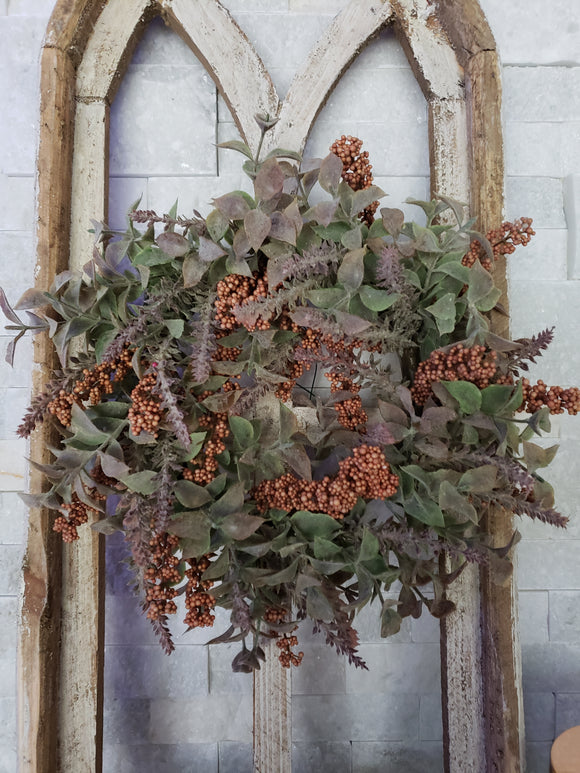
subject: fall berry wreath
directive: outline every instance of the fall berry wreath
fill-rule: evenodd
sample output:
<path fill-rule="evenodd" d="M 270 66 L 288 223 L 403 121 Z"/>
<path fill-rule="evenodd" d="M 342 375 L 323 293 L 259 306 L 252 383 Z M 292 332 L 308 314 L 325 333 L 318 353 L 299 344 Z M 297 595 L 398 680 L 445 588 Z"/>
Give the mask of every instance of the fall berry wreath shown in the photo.
<path fill-rule="evenodd" d="M 176 597 L 184 594 L 187 627 L 212 626 L 216 604 L 231 611 L 231 627 L 213 641 L 243 641 L 232 667 L 243 672 L 259 667 L 264 639 L 276 638 L 282 665 L 298 664 L 296 621 L 308 616 L 330 644 L 360 667 L 354 616 L 367 602 L 379 598 L 382 635 L 396 633 L 405 615 L 420 616 L 423 604 L 437 617 L 453 609 L 444 590 L 469 561 L 509 568 L 508 549 L 493 549 L 481 521 L 488 507 L 498 507 L 563 527 L 567 520 L 553 509 L 552 488 L 537 472 L 554 454 L 530 441 L 549 427 L 548 413 L 580 411 L 580 390 L 532 384 L 519 376 L 553 339 L 549 329 L 529 339 L 509 341 L 490 332 L 489 312 L 500 307 L 492 272 L 493 260 L 527 243 L 533 234 L 529 218 L 504 224 L 486 236 L 476 233 L 461 204 L 442 196 L 430 202 L 418 202 L 425 225 L 405 221 L 401 210 L 385 208 L 375 217 L 382 191 L 372 184 L 371 168 L 357 138 L 342 136 L 325 159 L 305 162 L 293 151 L 275 150 L 259 161 L 242 142 L 224 143 L 248 157 L 243 166 L 253 182 L 254 196 L 238 191 L 216 198 L 207 218 L 131 210 L 125 234 L 97 225 L 95 254 L 80 273 L 67 271 L 57 276 L 49 292 L 28 291 L 14 308 L 32 310 L 25 325 L 1 293 L 2 308 L 17 333 L 49 331 L 63 367 L 34 399 L 19 432 L 27 437 L 41 421 L 54 421 L 61 436 L 51 464 L 41 468 L 51 487 L 45 494 L 25 496 L 30 504 L 56 510 L 54 528 L 67 543 L 78 538 L 77 527 L 90 520 L 98 532 L 124 532 L 144 610 L 168 653 L 173 647 L 166 620 L 177 611 Z M 273 122 L 258 117 L 263 136 Z"/>

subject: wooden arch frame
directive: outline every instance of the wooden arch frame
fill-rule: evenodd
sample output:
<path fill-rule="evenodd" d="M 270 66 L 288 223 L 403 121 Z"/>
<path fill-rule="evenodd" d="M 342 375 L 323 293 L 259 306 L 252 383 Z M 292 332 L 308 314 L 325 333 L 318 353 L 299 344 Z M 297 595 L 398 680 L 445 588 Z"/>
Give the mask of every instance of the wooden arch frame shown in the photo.
<path fill-rule="evenodd" d="M 203 61 L 229 106 L 242 135 L 252 148 L 258 140 L 253 114 L 260 109 L 280 118 L 268 142 L 301 149 L 318 112 L 338 79 L 364 45 L 384 24 L 394 24 L 428 102 L 432 190 L 468 201 L 472 212 L 479 214 L 482 230 L 500 222 L 503 206 L 503 172 L 500 71 L 495 42 L 477 0 L 374 0 L 351 0 L 316 45 L 281 104 L 266 70 L 244 34 L 217 0 L 58 0 L 48 26 L 41 62 L 41 121 L 38 163 L 37 286 L 46 288 L 57 271 L 82 265 L 93 248 L 85 227 L 89 217 L 104 218 L 107 187 L 108 116 L 110 104 L 141 31 L 154 15 L 161 14 Z M 41 773 L 76 769 L 101 771 L 101 743 L 103 622 L 102 604 L 103 588 L 102 538 L 87 530 L 73 549 L 63 551 L 44 511 L 32 512 L 24 571 L 25 585 L 20 652 L 20 759 L 23 771 Z M 479 771 L 519 771 L 523 765 L 523 728 L 514 588 L 494 586 L 489 572 L 470 571 L 452 591 L 459 610 L 442 625 L 442 660 L 446 770 L 454 773 L 470 768 Z M 34 388 L 41 389 L 55 360 L 50 342 L 39 337 L 35 346 Z M 32 458 L 47 461 L 50 434 L 42 427 L 32 439 Z M 497 513 L 488 524 L 499 542 L 505 542 L 512 523 L 509 515 Z M 31 470 L 31 487 L 41 486 L 40 474 Z"/>

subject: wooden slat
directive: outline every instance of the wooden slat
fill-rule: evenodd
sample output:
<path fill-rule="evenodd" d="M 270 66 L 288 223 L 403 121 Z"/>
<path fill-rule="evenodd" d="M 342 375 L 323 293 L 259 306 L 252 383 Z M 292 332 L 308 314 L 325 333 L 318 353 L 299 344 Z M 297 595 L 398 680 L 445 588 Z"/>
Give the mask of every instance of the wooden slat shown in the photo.
<path fill-rule="evenodd" d="M 271 641 L 265 648 L 266 658 L 259 671 L 254 672 L 254 773 L 291 773 L 291 676 L 290 669 L 282 667 L 278 659 L 279 651 Z"/>
<path fill-rule="evenodd" d="M 61 539 L 52 530 L 53 515 L 45 510 L 32 509 L 30 513 L 26 552 L 23 566 L 24 588 L 18 658 L 19 684 L 19 760 L 21 773 L 53 773 L 56 769 L 57 741 L 57 713 L 60 639 Z M 69 85 L 74 76 L 74 68 L 66 52 L 54 49 L 44 49 L 41 62 L 41 98 L 39 151 L 37 167 L 37 253 L 36 282 L 38 289 L 46 290 L 55 273 L 66 268 L 70 214 L 70 174 L 72 158 L 74 99 Z M 56 364 L 53 346 L 44 334 L 34 338 L 33 390 L 40 393 Z M 56 438 L 42 425 L 31 437 L 30 451 L 32 458 L 42 463 L 49 463 L 51 459 L 48 446 Z M 32 467 L 29 477 L 30 490 L 40 491 L 46 484 L 41 474 Z"/>

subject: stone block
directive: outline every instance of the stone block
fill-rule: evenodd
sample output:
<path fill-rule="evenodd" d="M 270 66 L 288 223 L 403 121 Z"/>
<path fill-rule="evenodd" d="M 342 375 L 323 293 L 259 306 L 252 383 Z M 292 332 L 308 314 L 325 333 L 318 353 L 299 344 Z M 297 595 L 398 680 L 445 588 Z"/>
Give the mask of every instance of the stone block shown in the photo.
<path fill-rule="evenodd" d="M 419 731 L 419 736 L 422 741 L 442 741 L 442 713 L 441 692 L 425 694 L 420 696 Z"/>
<path fill-rule="evenodd" d="M 538 360 L 536 365 L 530 368 L 530 379 L 543 378 L 547 383 L 570 387 L 580 382 L 580 361 L 577 356 L 576 336 L 578 329 L 576 310 L 580 303 L 580 282 L 555 282 L 543 283 L 531 281 L 519 281 L 511 283 L 510 294 L 511 330 L 514 338 L 529 336 L 547 327 L 555 326 L 554 341 Z"/>
<path fill-rule="evenodd" d="M 178 212 L 185 216 L 190 216 L 195 208 L 205 217 L 212 209 L 211 200 L 232 191 L 241 189 L 251 191 L 251 181 L 242 173 L 240 164 L 238 173 L 217 177 L 162 177 L 148 179 L 148 206 L 161 214 L 168 212 L 177 198 L 178 204 Z"/>
<path fill-rule="evenodd" d="M 217 744 L 213 743 L 171 744 L 146 744 L 140 745 L 103 743 L 103 770 L 118 773 L 193 773 L 198 770 L 207 773 L 217 773 L 218 767 Z"/>
<path fill-rule="evenodd" d="M 545 773 L 549 770 L 550 762 L 551 743 L 541 742 L 530 742 L 526 744 L 526 773 Z"/>
<path fill-rule="evenodd" d="M 28 14 L 24 17 L 8 16 L 0 17 L 0 40 L 5 41 L 0 48 L 0 92 L 3 96 L 2 103 L 2 122 L 0 126 L 0 140 L 2 148 L 2 159 L 0 163 L 0 171 L 8 175 L 34 174 L 37 145 L 38 118 L 40 105 L 39 92 L 39 72 L 38 59 L 47 21 L 46 17 L 38 18 Z M 0 195 L 0 200 L 5 202 L 5 198 Z"/>
<path fill-rule="evenodd" d="M 305 653 L 300 668 L 292 668 L 292 693 L 297 695 L 302 694 L 344 694 L 346 687 L 346 657 L 337 653 L 335 649 L 324 644 L 313 646 L 307 644 L 303 646 L 299 640 L 298 648 Z"/>
<path fill-rule="evenodd" d="M 244 743 L 223 741 L 218 744 L 219 764 L 219 773 L 252 773 L 253 769 L 253 748 L 251 743 Z"/>
<path fill-rule="evenodd" d="M 252 694 L 253 686 L 253 674 L 232 672 L 232 660 L 242 647 L 237 642 L 232 644 L 220 644 L 212 645 L 206 648 L 209 652 L 209 689 L 212 694 L 235 694 L 239 693 Z"/>
<path fill-rule="evenodd" d="M 105 641 L 107 645 L 112 645 L 157 644 L 157 639 L 150 623 L 141 611 L 139 601 L 135 596 L 107 593 L 105 605 Z M 111 568 L 107 568 L 107 581 L 111 572 Z"/>
<path fill-rule="evenodd" d="M 197 695 L 204 696 L 208 693 L 208 657 L 207 648 L 200 645 L 177 645 L 174 652 L 167 656 L 158 645 L 130 646 L 109 646 L 105 650 L 105 691 L 111 697 L 123 699 L 149 698 L 153 699 L 166 698 L 177 701 Z"/>
<path fill-rule="evenodd" d="M 6 387 L 30 387 L 32 370 L 32 353 L 33 339 L 29 336 L 25 336 L 17 344 L 13 367 L 3 367 L 3 382 Z M 7 348 L 13 336 L 4 335 L 0 337 L 0 361 L 4 363 Z"/>
<path fill-rule="evenodd" d="M 9 697 L 0 697 L 0 747 L 12 749 L 16 750 L 16 737 L 17 719 L 16 698 L 13 696 Z M 0 760 L 4 759 L 0 754 Z M 13 773 L 14 769 L 9 772 Z M 0 766 L 0 771 L 3 769 Z"/>
<path fill-rule="evenodd" d="M 352 765 L 352 773 L 375 773 L 379 771 L 387 771 L 391 773 L 432 773 L 443 773 L 443 753 L 442 744 L 438 742 L 417 742 L 412 744 L 372 742 L 361 743 L 355 742 L 352 749 L 353 760 Z"/>
<path fill-rule="evenodd" d="M 522 651 L 523 681 L 524 691 L 545 693 L 554 692 L 580 692 L 580 643 L 565 643 L 551 642 L 547 644 L 538 644 L 522 645 Z"/>
<path fill-rule="evenodd" d="M 434 617 L 424 608 L 422 615 L 418 619 L 409 618 L 411 627 L 411 641 L 421 643 L 433 643 L 439 645 L 440 641 L 440 621 Z"/>
<path fill-rule="evenodd" d="M 543 643 L 548 641 L 548 593 L 545 591 L 521 591 L 518 598 L 519 604 L 519 613 L 518 618 L 521 641 L 526 644 L 537 643 Z"/>
<path fill-rule="evenodd" d="M 243 11 L 232 11 L 232 15 L 249 39 L 269 72 L 279 68 L 288 68 L 294 71 L 301 69 L 311 49 L 318 41 L 331 22 L 332 16 L 324 14 L 320 16 L 296 13 L 284 16 L 282 23 L 280 14 L 268 11 L 263 13 L 254 13 L 246 12 L 245 2 Z"/>
<path fill-rule="evenodd" d="M 16 696 L 17 683 L 16 676 L 17 654 L 16 647 L 12 646 L 0 652 L 0 698 L 9 698 Z M 1 738 L 1 730 L 0 732 L 0 740 Z"/>
<path fill-rule="evenodd" d="M 20 611 L 20 601 L 17 597 L 0 596 L 0 618 L 3 624 L 0 628 L 0 653 L 17 647 L 17 628 Z"/>
<path fill-rule="evenodd" d="M 15 438 L 17 429 L 20 424 L 29 404 L 30 398 L 29 388 L 23 387 L 13 387 L 11 388 L 0 388 L 0 439 L 9 441 Z"/>
<path fill-rule="evenodd" d="M 359 654 L 366 661 L 369 671 L 363 671 L 347 665 L 346 674 L 346 692 L 355 694 L 366 693 L 396 693 L 417 692 L 426 693 L 435 692 L 439 689 L 440 677 L 440 657 L 438 645 L 429 643 L 393 643 L 388 640 L 380 644 L 362 644 L 359 648 Z"/>
<path fill-rule="evenodd" d="M 194 66 L 172 65 L 130 65 L 111 108 L 110 138 L 110 170 L 112 175 L 132 175 L 140 177 L 154 175 L 216 175 L 215 125 L 217 120 L 215 85 L 201 64 L 197 62 Z"/>
<path fill-rule="evenodd" d="M 549 632 L 551 641 L 574 643 L 580 641 L 580 591 L 559 590 L 549 592 Z"/>
<path fill-rule="evenodd" d="M 107 223 L 111 229 L 124 231 L 128 227 L 127 214 L 130 208 L 140 199 L 138 206 L 139 209 L 147 209 L 147 178 L 109 177 L 109 195 Z"/>
<path fill-rule="evenodd" d="M 292 743 L 292 773 L 305 773 L 309 771 L 320 773 L 343 773 L 351 770 L 351 745 L 348 741 L 338 742 L 298 743 Z"/>
<path fill-rule="evenodd" d="M 418 738 L 419 696 L 411 693 L 369 694 L 364 695 L 351 693 L 346 695 L 327 695 L 323 696 L 297 695 L 292 697 L 293 737 L 294 742 L 335 741 L 368 741 L 383 740 L 399 741 Z"/>
<path fill-rule="evenodd" d="M 34 285 L 34 273 L 35 259 L 32 234 L 21 231 L 0 231 L 0 285 L 4 290 L 11 305 L 15 305 L 25 290 Z M 25 312 L 18 312 L 23 319 L 27 319 Z M 9 386 L 3 379 L 3 386 Z M 20 340 L 19 347 L 24 342 Z"/>
<path fill-rule="evenodd" d="M 505 126 L 504 138 L 506 174 L 510 176 L 535 176 L 560 177 L 563 172 L 563 150 L 562 140 L 563 130 L 561 124 L 552 122 L 533 123 L 517 121 L 508 121 Z"/>
<path fill-rule="evenodd" d="M 18 768 L 17 750 L 16 750 L 15 746 L 0 744 L 0 773 L 14 773 Z"/>
<path fill-rule="evenodd" d="M 23 545 L 26 539 L 26 534 L 28 522 L 28 509 L 17 493 L 11 492 L 2 492 L 0 495 L 0 544 L 4 544 Z"/>
<path fill-rule="evenodd" d="M 32 231 L 34 220 L 34 177 L 10 177 L 0 172 L 0 200 L 2 204 L 0 211 L 0 231 Z"/>
<path fill-rule="evenodd" d="M 574 693 L 563 692 L 556 695 L 556 717 L 555 738 L 569 728 L 580 725 L 580 690 Z"/>
<path fill-rule="evenodd" d="M 520 590 L 562 589 L 580 589 L 580 563 L 578 559 L 578 552 L 580 548 L 580 540 L 524 540 L 518 547 L 518 583 Z"/>
<path fill-rule="evenodd" d="M 326 120 L 323 109 L 310 134 L 305 151 L 305 157 L 322 157 L 326 156 L 333 141 L 343 134 L 357 136 L 364 141 L 363 150 L 368 150 L 376 183 L 379 179 L 400 177 L 425 178 L 429 173 L 429 159 L 427 133 L 427 122 L 417 121 L 405 123 L 383 123 L 359 122 L 351 117 L 342 120 L 337 130 L 337 122 Z M 384 206 L 392 206 L 389 200 Z M 401 181 L 406 190 L 406 181 Z M 404 199 L 411 194 L 405 192 Z M 345 114 L 352 116 L 352 111 Z"/>
<path fill-rule="evenodd" d="M 377 642 L 387 641 L 380 636 L 381 617 L 381 605 L 379 601 L 376 601 L 371 604 L 367 604 L 356 616 L 354 622 L 354 626 L 358 633 L 360 642 Z M 407 642 L 411 641 L 411 622 L 409 618 L 402 620 L 401 630 L 393 636 L 387 637 L 389 642 Z"/>
<path fill-rule="evenodd" d="M 555 697 L 553 693 L 545 693 L 531 692 L 527 689 L 524 693 L 524 715 L 526 739 L 531 742 L 550 741 L 555 737 Z"/>
<path fill-rule="evenodd" d="M 557 64 L 573 65 L 580 62 L 580 7 L 565 0 L 554 0 L 547 6 L 538 0 L 526 5 L 527 16 L 523 18 L 521 5 L 514 3 L 507 4 L 502 0 L 482 0 L 481 5 L 496 39 L 502 60 L 505 65 L 521 64 L 526 65 Z"/>
<path fill-rule="evenodd" d="M 359 54 L 356 61 L 358 67 L 364 70 L 374 70 L 384 68 L 391 68 L 410 69 L 409 62 L 398 40 L 392 27 L 389 26 L 382 29 L 363 49 Z"/>
<path fill-rule="evenodd" d="M 219 695 L 210 695 L 202 700 L 187 701 L 159 700 L 151 701 L 151 715 L 149 735 L 152 742 L 162 744 L 193 743 L 203 738 L 205 742 L 232 741 L 251 742 L 252 734 L 252 699 L 250 695 L 237 694 L 233 700 L 231 696 Z"/>
<path fill-rule="evenodd" d="M 561 124 L 561 136 L 562 148 L 561 152 L 562 160 L 562 175 L 568 175 L 572 174 L 576 175 L 580 174 L 580 121 L 576 121 Z"/>
<path fill-rule="evenodd" d="M 197 57 L 184 40 L 165 23 L 161 17 L 155 17 L 145 29 L 131 60 L 131 64 L 138 65 L 194 66 L 199 67 L 200 63 Z"/>
<path fill-rule="evenodd" d="M 524 67 L 504 66 L 502 71 L 503 91 L 503 113 L 511 120 L 535 122 L 540 121 L 573 121 L 580 120 L 580 67 L 546 66 Z"/>
<path fill-rule="evenodd" d="M 528 246 L 518 248 L 514 254 L 507 258 L 507 270 L 510 283 L 522 281 L 537 281 L 548 282 L 568 279 L 568 231 L 561 229 L 537 229 L 535 234 Z M 566 219 L 568 222 L 568 210 L 566 210 Z"/>
<path fill-rule="evenodd" d="M 571 174 L 566 177 L 564 183 L 564 202 L 566 218 L 568 225 L 568 246 L 567 255 L 568 261 L 567 265 L 568 269 L 568 274 L 570 279 L 580 279 L 580 174 Z"/>
<path fill-rule="evenodd" d="M 140 698 L 133 699 L 113 697 L 106 695 L 104 702 L 103 737 L 103 745 L 126 744 L 132 746 L 138 744 L 150 744 L 152 740 L 150 729 L 151 703 L 149 700 Z"/>
<path fill-rule="evenodd" d="M 24 16 L 28 17 L 35 16 L 44 16 L 47 23 L 49 15 L 52 11 L 55 4 L 55 0 L 7 0 L 7 4 L 8 14 L 12 16 Z"/>
<path fill-rule="evenodd" d="M 23 546 L 19 545 L 0 545 L 0 595 L 5 596 L 16 596 L 21 592 L 22 578 L 22 568 Z"/>
<path fill-rule="evenodd" d="M 533 217 L 535 228 L 558 229 L 566 229 L 566 222 L 564 213 L 562 180 L 558 178 L 528 176 L 530 177 L 507 177 L 506 182 L 506 216 L 511 220 L 523 216 Z"/>

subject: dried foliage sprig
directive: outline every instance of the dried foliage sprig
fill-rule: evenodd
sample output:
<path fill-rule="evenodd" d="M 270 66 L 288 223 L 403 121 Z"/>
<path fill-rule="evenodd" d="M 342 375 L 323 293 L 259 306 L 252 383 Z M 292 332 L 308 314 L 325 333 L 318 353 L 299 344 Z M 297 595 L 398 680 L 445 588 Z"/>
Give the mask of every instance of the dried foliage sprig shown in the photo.
<path fill-rule="evenodd" d="M 232 668 L 245 672 L 261 667 L 264 639 L 276 639 L 281 665 L 300 664 L 295 626 L 307 616 L 329 644 L 359 667 L 366 667 L 357 650 L 356 612 L 375 599 L 380 602 L 381 634 L 395 634 L 405 616 L 419 616 L 424 608 L 439 617 L 454 611 L 444 592 L 468 563 L 489 565 L 500 579 L 512 570 L 508 557 L 516 537 L 501 548 L 492 548 L 482 515 L 494 506 L 560 527 L 567 521 L 554 508 L 552 489 L 537 471 L 550 463 L 555 452 L 530 441 L 549 429 L 549 413 L 580 411 L 580 389 L 531 384 L 518 376 L 551 344 L 552 329 L 514 343 L 490 332 L 489 315 L 501 297 L 488 268 L 534 235 L 529 218 L 503 224 L 483 238 L 463 218 L 464 206 L 447 198 L 415 203 L 424 210 L 425 225 L 406 221 L 401 210 L 377 207 L 383 192 L 373 184 L 370 162 L 358 138 L 343 136 L 319 165 L 303 165 L 299 154 L 279 150 L 257 159 L 242 142 L 224 144 L 244 153 L 254 195 L 238 191 L 216 198 L 208 217 L 134 211 L 125 234 L 96 226 L 96 249 L 82 273 L 66 272 L 56 277 L 48 293 L 27 292 L 18 307 L 35 310 L 26 326 L 0 291 L 0 305 L 16 334 L 49 332 L 63 365 L 33 402 L 19 432 L 26 437 L 40 421 L 51 421 L 60 434 L 52 463 L 41 467 L 49 489 L 25 500 L 55 511 L 54 528 L 70 543 L 87 520 L 105 534 L 121 530 L 129 546 L 137 593 L 166 653 L 173 649 L 168 623 L 183 593 L 188 628 L 213 626 L 218 604 L 231 612 L 231 627 L 212 641 L 242 641 Z M 314 184 L 329 196 L 312 205 L 308 198 Z M 457 225 L 440 225 L 439 216 L 451 207 Z M 273 122 L 259 118 L 264 134 Z"/>

